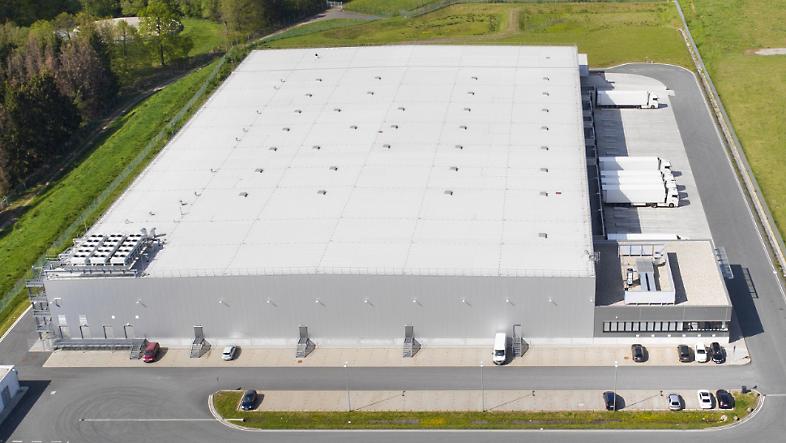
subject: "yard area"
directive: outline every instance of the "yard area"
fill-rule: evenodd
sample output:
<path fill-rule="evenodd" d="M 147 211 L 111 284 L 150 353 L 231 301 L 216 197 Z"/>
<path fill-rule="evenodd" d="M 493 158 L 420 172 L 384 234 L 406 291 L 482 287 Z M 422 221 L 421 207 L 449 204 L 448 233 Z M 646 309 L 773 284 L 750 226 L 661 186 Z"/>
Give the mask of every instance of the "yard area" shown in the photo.
<path fill-rule="evenodd" d="M 763 56 L 755 54 L 757 49 L 786 47 L 786 1 L 748 2 L 737 0 L 722 2 L 707 0 L 679 0 L 693 35 L 726 109 L 781 234 L 786 236 L 786 106 L 782 106 L 786 98 L 786 55 Z"/>
<path fill-rule="evenodd" d="M 226 49 L 227 41 L 224 25 L 210 20 L 186 18 L 182 20 L 184 26 L 183 35 L 192 37 L 193 45 L 188 55 L 192 57 L 208 53 L 218 48 L 222 48 Z"/>
<path fill-rule="evenodd" d="M 394 16 L 399 14 L 403 10 L 412 10 L 433 2 L 437 0 L 353 0 L 345 2 L 344 9 L 351 11 L 373 15 L 386 16 Z"/>
<path fill-rule="evenodd" d="M 687 50 L 677 28 L 679 24 L 675 9 L 670 1 L 641 3 L 578 3 L 462 4 L 441 9 L 429 14 L 411 19 L 396 17 L 361 23 L 344 23 L 331 29 L 320 29 L 316 26 L 326 26 L 325 22 L 298 28 L 299 33 L 288 38 L 278 38 L 266 46 L 273 48 L 373 45 L 396 43 L 477 44 L 540 44 L 577 45 L 580 51 L 588 53 L 592 66 L 607 66 L 630 61 L 653 61 L 676 64 L 688 67 L 692 66 Z"/>
<path fill-rule="evenodd" d="M 697 429 L 720 426 L 732 422 L 735 415 L 741 419 L 748 414 L 747 409 L 755 407 L 757 400 L 756 395 L 735 393 L 736 405 L 735 410 L 721 411 L 630 411 L 567 411 L 553 412 L 531 411 L 499 412 L 366 412 L 359 411 L 345 412 L 247 412 L 237 410 L 242 391 L 222 391 L 213 395 L 214 406 L 219 415 L 226 419 L 244 419 L 233 423 L 244 427 L 266 429 L 541 429 Z"/>

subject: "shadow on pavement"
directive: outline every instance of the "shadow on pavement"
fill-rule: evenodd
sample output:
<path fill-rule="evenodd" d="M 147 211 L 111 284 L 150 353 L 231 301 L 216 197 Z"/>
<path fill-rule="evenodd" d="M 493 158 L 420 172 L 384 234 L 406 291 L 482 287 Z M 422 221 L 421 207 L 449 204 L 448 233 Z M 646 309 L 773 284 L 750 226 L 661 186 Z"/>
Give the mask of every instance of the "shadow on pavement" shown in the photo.
<path fill-rule="evenodd" d="M 8 441 L 13 433 L 45 391 L 50 382 L 49 380 L 27 380 L 25 381 L 20 381 L 20 385 L 29 389 L 27 391 L 11 413 L 0 426 L 0 442 Z"/>
<path fill-rule="evenodd" d="M 763 327 L 753 299 L 758 297 L 755 287 L 747 269 L 739 265 L 731 265 L 731 267 L 734 278 L 730 280 L 726 279 L 726 284 L 741 332 L 743 337 L 749 337 L 763 333 Z M 735 340 L 740 337 L 734 337 L 730 330 L 730 340 Z"/>

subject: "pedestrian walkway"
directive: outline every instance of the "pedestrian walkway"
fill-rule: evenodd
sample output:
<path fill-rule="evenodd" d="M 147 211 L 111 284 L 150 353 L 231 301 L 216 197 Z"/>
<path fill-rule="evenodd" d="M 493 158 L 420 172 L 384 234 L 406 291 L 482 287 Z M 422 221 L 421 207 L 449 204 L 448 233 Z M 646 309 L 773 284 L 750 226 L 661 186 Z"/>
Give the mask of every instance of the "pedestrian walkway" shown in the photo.
<path fill-rule="evenodd" d="M 138 366 L 165 367 L 340 367 L 346 363 L 354 367 L 437 367 L 478 366 L 482 363 L 491 365 L 491 349 L 486 347 L 423 348 L 412 358 L 402 358 L 402 348 L 324 348 L 318 346 L 307 358 L 295 359 L 295 348 L 271 348 L 243 347 L 234 361 L 222 361 L 220 347 L 214 347 L 201 358 L 192 359 L 188 348 L 165 348 L 157 362 L 145 365 L 141 360 L 130 360 L 128 351 L 54 351 L 44 367 L 134 367 Z M 507 366 L 613 366 L 616 361 L 621 366 L 680 366 L 701 365 L 701 363 L 679 363 L 675 346 L 648 346 L 649 360 L 643 363 L 632 362 L 630 347 L 626 345 L 606 345 L 601 346 L 532 346 L 522 358 L 512 359 Z M 746 364 L 750 361 L 744 342 L 740 340 L 727 349 L 728 357 L 726 365 Z M 715 365 L 710 362 L 703 365 Z"/>
<path fill-rule="evenodd" d="M 349 403 L 346 390 L 336 391 L 258 391 L 260 399 L 256 410 L 263 411 L 346 411 L 350 406 L 353 411 L 479 411 L 483 409 L 491 411 L 585 411 L 606 409 L 600 390 L 550 390 L 546 391 L 496 390 L 475 390 L 449 391 L 435 390 L 413 391 L 349 391 Z M 699 409 L 695 391 L 679 391 L 632 390 L 618 392 L 618 407 L 624 410 L 668 410 L 667 395 L 673 392 L 683 396 L 686 409 Z"/>

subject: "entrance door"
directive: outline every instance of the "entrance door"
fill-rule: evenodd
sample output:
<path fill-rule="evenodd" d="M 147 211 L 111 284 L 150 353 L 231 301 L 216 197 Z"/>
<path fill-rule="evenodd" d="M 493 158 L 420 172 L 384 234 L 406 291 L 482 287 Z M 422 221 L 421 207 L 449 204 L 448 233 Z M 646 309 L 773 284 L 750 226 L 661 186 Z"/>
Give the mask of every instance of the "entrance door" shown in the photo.
<path fill-rule="evenodd" d="M 126 324 L 124 328 L 125 337 L 128 339 L 134 339 L 135 335 L 134 326 L 130 324 Z"/>
<path fill-rule="evenodd" d="M 105 339 L 109 339 L 113 338 L 113 330 L 112 326 L 107 325 L 103 325 L 103 329 L 104 337 Z"/>

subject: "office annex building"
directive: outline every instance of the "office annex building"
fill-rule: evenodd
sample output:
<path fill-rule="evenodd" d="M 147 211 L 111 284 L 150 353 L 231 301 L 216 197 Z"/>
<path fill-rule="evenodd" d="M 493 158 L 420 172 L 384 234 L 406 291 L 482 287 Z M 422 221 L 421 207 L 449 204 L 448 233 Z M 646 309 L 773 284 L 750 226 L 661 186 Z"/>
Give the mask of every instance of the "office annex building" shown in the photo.
<path fill-rule="evenodd" d="M 581 58 L 574 47 L 383 46 L 379 47 L 256 51 L 250 55 L 96 224 L 65 253 L 47 265 L 29 286 L 41 337 L 56 340 L 151 338 L 169 345 L 186 345 L 202 334 L 213 343 L 295 347 L 301 325 L 319 346 L 400 346 L 407 325 L 423 345 L 489 344 L 495 333 L 512 329 L 532 343 L 588 343 L 605 338 L 672 335 L 711 329 L 725 336 L 732 309 L 709 241 L 634 245 L 594 244 L 589 173 L 592 152 L 585 143 L 587 109 L 583 103 Z M 619 266 L 632 256 L 653 261 L 666 301 L 625 303 Z M 702 266 L 700 282 L 687 275 L 673 279 L 673 254 L 690 256 L 691 266 Z M 693 288 L 714 294 L 692 299 Z"/>

